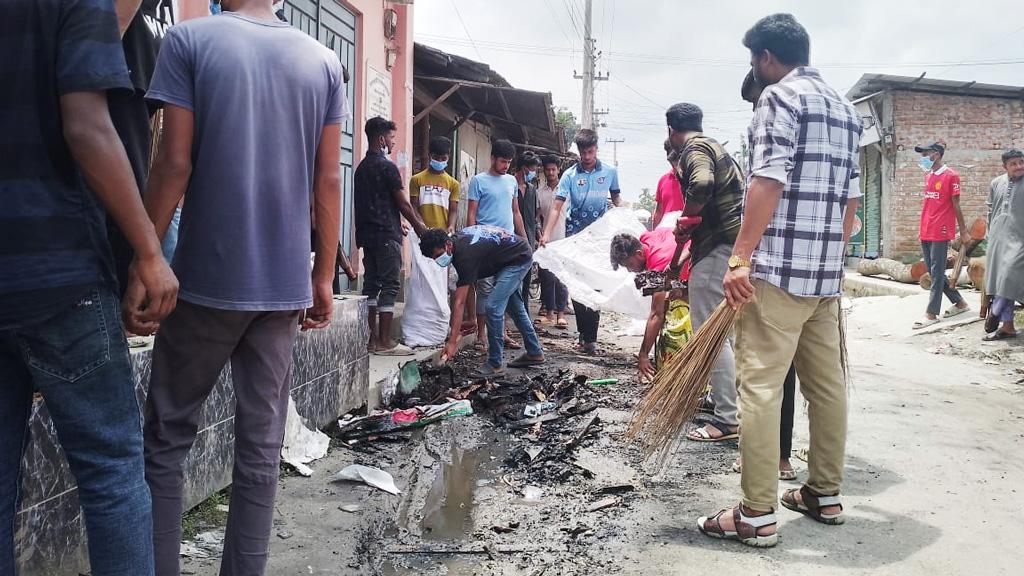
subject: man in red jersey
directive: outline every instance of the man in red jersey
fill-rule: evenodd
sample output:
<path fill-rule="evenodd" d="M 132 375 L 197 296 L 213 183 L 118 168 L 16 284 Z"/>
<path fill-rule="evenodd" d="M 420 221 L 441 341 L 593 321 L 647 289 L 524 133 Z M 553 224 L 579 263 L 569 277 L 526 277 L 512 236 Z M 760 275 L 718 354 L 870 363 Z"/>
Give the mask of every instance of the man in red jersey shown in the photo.
<path fill-rule="evenodd" d="M 914 323 L 914 329 L 920 329 L 938 322 L 943 292 L 954 305 L 945 312 L 944 317 L 949 318 L 960 314 L 970 308 L 956 289 L 947 282 L 945 272 L 949 242 L 956 237 L 956 227 L 959 226 L 962 242 L 967 242 L 969 238 L 964 217 L 960 205 L 960 175 L 943 162 L 945 147 L 944 142 L 935 142 L 914 148 L 921 156 L 919 163 L 922 169 L 926 171 L 924 196 L 920 228 L 920 237 L 924 259 L 932 279 L 930 297 L 925 318 Z"/>

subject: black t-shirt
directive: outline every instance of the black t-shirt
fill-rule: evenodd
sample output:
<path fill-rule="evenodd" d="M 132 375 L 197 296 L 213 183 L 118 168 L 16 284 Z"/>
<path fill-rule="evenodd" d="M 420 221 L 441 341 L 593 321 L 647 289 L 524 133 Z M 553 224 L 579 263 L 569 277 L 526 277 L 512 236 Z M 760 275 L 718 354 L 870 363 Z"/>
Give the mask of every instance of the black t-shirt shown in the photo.
<path fill-rule="evenodd" d="M 174 24 L 174 17 L 172 0 L 144 0 L 123 36 L 122 43 L 132 82 L 137 91 L 144 93 L 149 87 L 149 83 L 155 68 L 157 56 L 161 41 L 169 27 Z"/>
<path fill-rule="evenodd" d="M 532 251 L 524 239 L 501 228 L 491 226 L 477 225 L 464 228 L 457 233 L 453 240 L 454 247 L 452 263 L 458 274 L 457 286 L 470 285 L 479 279 L 491 277 L 505 267 L 522 264 L 532 259 Z"/>
<path fill-rule="evenodd" d="M 380 152 L 371 150 L 357 167 L 354 176 L 354 211 L 357 247 L 373 246 L 391 239 L 402 243 L 403 237 L 398 206 L 394 196 L 394 192 L 404 188 L 400 173 L 396 165 Z"/>

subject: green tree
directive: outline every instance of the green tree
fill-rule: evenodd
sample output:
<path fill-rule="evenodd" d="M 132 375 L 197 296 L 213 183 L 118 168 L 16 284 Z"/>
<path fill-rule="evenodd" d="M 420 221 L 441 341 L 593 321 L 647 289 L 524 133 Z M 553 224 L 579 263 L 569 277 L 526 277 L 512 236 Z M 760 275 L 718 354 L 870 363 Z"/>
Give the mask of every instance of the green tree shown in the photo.
<path fill-rule="evenodd" d="M 653 215 L 656 210 L 656 204 L 655 195 L 652 193 L 650 188 L 642 188 L 639 200 L 634 204 L 634 208 L 642 208 L 648 210 Z"/>
<path fill-rule="evenodd" d="M 560 107 L 555 110 L 555 123 L 563 128 L 565 139 L 565 145 L 567 149 L 571 147 L 576 134 L 580 127 L 572 111 L 565 107 Z"/>

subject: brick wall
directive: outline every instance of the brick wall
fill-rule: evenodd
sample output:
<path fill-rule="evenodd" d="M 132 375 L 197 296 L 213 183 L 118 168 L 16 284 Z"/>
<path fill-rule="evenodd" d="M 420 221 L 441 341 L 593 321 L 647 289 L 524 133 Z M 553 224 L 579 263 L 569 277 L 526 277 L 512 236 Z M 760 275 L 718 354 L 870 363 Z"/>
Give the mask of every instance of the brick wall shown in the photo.
<path fill-rule="evenodd" d="M 948 144 L 944 161 L 961 175 L 961 204 L 968 224 L 976 218 L 988 216 L 985 204 L 991 180 L 1003 172 L 1000 156 L 1005 149 L 1011 147 L 1024 147 L 1024 100 L 899 91 L 891 93 L 892 126 L 896 145 L 892 180 L 884 189 L 888 196 L 889 224 L 884 235 L 887 255 L 897 259 L 913 256 L 920 253 L 918 236 L 924 176 L 918 165 L 919 156 L 913 149 L 915 145 L 940 140 Z"/>

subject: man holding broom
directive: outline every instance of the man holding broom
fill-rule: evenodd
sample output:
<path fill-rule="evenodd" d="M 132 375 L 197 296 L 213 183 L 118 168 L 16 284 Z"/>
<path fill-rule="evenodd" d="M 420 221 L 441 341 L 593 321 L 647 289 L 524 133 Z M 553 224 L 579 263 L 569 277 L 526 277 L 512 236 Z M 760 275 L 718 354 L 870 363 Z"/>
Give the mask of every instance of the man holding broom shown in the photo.
<path fill-rule="evenodd" d="M 751 158 L 743 220 L 723 283 L 727 303 L 738 309 L 736 359 L 744 434 L 741 444 L 743 501 L 737 506 L 698 520 L 698 529 L 707 536 L 736 540 L 754 547 L 771 547 L 777 543 L 776 516 L 778 477 L 779 424 L 785 375 L 792 359 L 801 382 L 801 390 L 809 404 L 810 428 L 809 479 L 803 487 L 783 493 L 782 505 L 827 525 L 843 523 L 839 494 L 843 475 L 847 410 L 840 300 L 844 250 L 860 195 L 856 181 L 861 124 L 854 106 L 823 81 L 817 70 L 809 67 L 809 36 L 791 14 L 774 14 L 759 21 L 744 35 L 743 44 L 749 49 L 755 80 L 764 86 L 749 133 Z"/>

